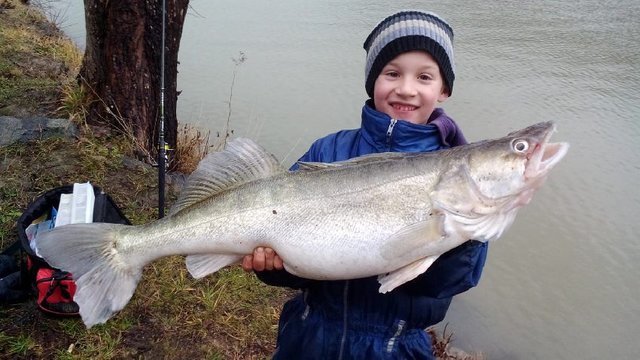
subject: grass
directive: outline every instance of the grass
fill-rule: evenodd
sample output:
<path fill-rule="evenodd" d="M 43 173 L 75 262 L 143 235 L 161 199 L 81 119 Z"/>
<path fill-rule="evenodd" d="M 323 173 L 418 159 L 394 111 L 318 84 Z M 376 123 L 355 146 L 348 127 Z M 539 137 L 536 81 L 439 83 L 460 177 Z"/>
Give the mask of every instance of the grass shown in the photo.
<path fill-rule="evenodd" d="M 194 280 L 186 271 L 183 257 L 174 256 L 162 259 L 146 267 L 140 284 L 129 304 L 105 324 L 86 329 L 80 318 L 53 318 L 37 310 L 34 298 L 24 303 L 0 307 L 0 359 L 185 359 L 267 359 L 274 349 L 280 308 L 285 299 L 292 295 L 292 291 L 267 286 L 237 267 L 226 268 L 204 279 Z M 157 170 L 131 158 L 137 147 L 129 135 L 86 126 L 85 120 L 86 96 L 74 80 L 82 58 L 76 47 L 37 11 L 16 0 L 0 0 L 0 114 L 13 116 L 56 115 L 72 118 L 82 127 L 79 139 L 42 139 L 28 143 L 0 147 L 0 248 L 4 248 L 16 240 L 16 220 L 32 200 L 45 191 L 66 184 L 89 181 L 103 188 L 115 201 L 134 225 L 152 222 L 157 216 Z M 172 170 L 189 173 L 209 150 L 209 134 L 185 125 L 180 131 Z M 446 355 L 451 337 L 446 335 L 440 347 L 442 359 L 473 359 Z M 168 187 L 167 205 L 176 199 L 176 187 Z M 245 58 L 241 53 L 234 74 Z M 229 122 L 231 115 L 231 94 L 229 100 Z"/>
<path fill-rule="evenodd" d="M 15 337 L 6 336 L 5 334 L 0 334 L 0 348 L 5 349 L 7 355 L 14 356 L 24 356 L 36 349 L 37 345 L 33 339 L 26 335 L 23 335 Z"/>
<path fill-rule="evenodd" d="M 47 20 L 40 12 L 15 0 L 0 0 L 0 115 L 48 115 L 54 113 L 59 104 L 57 104 L 63 87 L 71 83 L 81 64 L 82 55 L 72 42 L 65 38 L 58 28 Z"/>

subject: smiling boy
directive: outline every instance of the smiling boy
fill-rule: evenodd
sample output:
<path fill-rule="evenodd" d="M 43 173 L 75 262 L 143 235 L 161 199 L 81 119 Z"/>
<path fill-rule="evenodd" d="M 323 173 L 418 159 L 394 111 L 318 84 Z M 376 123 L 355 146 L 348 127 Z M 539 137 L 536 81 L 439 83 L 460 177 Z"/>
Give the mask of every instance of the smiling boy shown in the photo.
<path fill-rule="evenodd" d="M 379 294 L 377 277 L 339 281 L 323 281 L 304 279 L 291 275 L 283 269 L 283 260 L 270 248 L 259 248 L 243 259 L 243 269 L 253 271 L 266 284 L 303 289 L 301 293 L 285 304 L 280 319 L 275 359 L 434 359 L 430 338 L 424 329 L 439 322 L 444 318 L 453 296 L 477 285 L 485 262 L 487 250 L 486 244 L 471 240 L 439 257 L 425 273 L 386 294 Z M 466 140 L 455 122 L 436 106 L 450 97 L 455 77 L 452 28 L 441 18 L 431 12 L 403 11 L 385 18 L 373 30 L 364 43 L 367 54 L 365 88 L 370 98 L 363 106 L 361 128 L 340 131 L 315 141 L 299 161 L 312 162 L 335 162 L 367 154 L 392 151 L 403 152 L 427 152 L 465 144 Z"/>
<path fill-rule="evenodd" d="M 393 118 L 410 122 L 414 124 L 426 124 L 437 104 L 446 100 L 449 96 L 437 63 L 430 54 L 420 51 L 411 51 L 399 55 L 385 66 L 375 81 L 373 97 L 375 108 Z"/>

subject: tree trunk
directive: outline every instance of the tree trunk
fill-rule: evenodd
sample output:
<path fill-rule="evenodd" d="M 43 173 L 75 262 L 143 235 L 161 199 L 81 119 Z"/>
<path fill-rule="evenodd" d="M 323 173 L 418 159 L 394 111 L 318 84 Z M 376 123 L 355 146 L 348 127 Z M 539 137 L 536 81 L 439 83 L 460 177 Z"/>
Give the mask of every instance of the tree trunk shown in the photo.
<path fill-rule="evenodd" d="M 162 0 L 139 1 L 117 0 L 84 0 L 87 36 L 85 54 L 79 76 L 81 83 L 86 86 L 93 100 L 89 109 L 88 122 L 93 123 L 107 123 L 118 128 L 131 136 L 148 156 L 155 159 L 157 154 L 158 132 L 160 116 L 162 25 Z M 164 100 L 165 140 L 171 148 L 175 148 L 177 132 L 176 106 L 178 94 L 177 89 L 177 69 L 179 45 L 189 0 L 166 0 L 165 75 L 165 96 Z"/>

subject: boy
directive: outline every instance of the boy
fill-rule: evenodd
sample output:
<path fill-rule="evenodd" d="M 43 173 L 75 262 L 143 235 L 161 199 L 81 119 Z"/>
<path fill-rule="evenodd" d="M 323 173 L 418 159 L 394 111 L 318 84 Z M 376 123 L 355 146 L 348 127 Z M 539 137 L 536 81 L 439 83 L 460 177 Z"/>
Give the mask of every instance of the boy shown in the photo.
<path fill-rule="evenodd" d="M 283 262 L 272 249 L 259 248 L 243 259 L 243 269 L 254 270 L 259 278 L 267 284 L 302 289 L 301 293 L 285 304 L 280 319 L 275 359 L 434 359 L 431 341 L 424 329 L 441 321 L 444 317 L 453 296 L 465 291 L 478 283 L 486 257 L 486 244 L 471 240 L 443 255 L 423 274 L 387 294 L 379 294 L 377 277 L 341 281 L 317 281 L 296 277 L 283 270 Z M 317 140 L 300 160 L 308 162 L 334 162 L 372 153 L 392 151 L 411 152 L 424 152 L 465 144 L 466 140 L 454 121 L 435 105 L 451 96 L 455 74 L 451 27 L 435 14 L 416 11 L 402 11 L 386 18 L 376 26 L 363 45 L 367 53 L 365 89 L 370 97 L 363 107 L 361 128 L 352 130 L 344 130 Z"/>

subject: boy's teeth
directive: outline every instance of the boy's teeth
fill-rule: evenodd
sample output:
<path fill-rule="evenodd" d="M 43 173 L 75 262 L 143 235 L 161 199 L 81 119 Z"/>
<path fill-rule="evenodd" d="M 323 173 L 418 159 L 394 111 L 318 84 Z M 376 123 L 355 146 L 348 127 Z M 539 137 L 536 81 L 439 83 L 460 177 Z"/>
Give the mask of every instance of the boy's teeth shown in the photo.
<path fill-rule="evenodd" d="M 415 109 L 415 107 L 414 106 L 398 105 L 397 104 L 393 106 L 398 110 L 403 111 L 411 111 Z"/>

